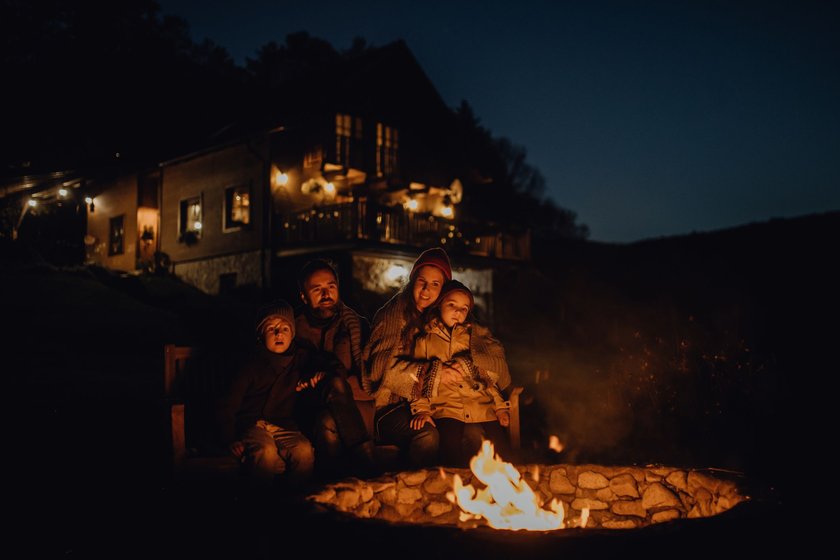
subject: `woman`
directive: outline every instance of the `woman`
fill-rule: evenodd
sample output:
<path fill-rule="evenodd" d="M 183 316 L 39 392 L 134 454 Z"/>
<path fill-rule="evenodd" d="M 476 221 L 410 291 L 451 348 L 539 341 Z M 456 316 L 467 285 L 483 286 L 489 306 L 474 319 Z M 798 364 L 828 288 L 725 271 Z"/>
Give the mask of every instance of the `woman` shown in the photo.
<path fill-rule="evenodd" d="M 423 311 L 436 303 L 445 282 L 452 279 L 450 261 L 444 249 L 434 248 L 423 252 L 415 262 L 410 273 L 408 284 L 381 308 L 374 316 L 371 336 L 364 353 L 363 383 L 365 390 L 375 396 L 376 410 L 374 422 L 377 443 L 398 445 L 407 455 L 410 466 L 416 467 L 434 464 L 437 460 L 439 434 L 431 419 L 415 431 L 410 424 L 412 417 L 409 402 L 423 386 L 421 382 L 429 373 L 431 364 L 428 360 L 414 359 L 412 351 L 414 338 L 423 328 Z M 498 375 L 493 381 L 503 388 L 511 382 L 503 351 L 497 341 L 481 337 L 472 337 L 470 352 L 474 365 Z M 459 366 L 444 367 L 437 371 L 441 383 L 455 384 L 470 376 L 470 372 L 462 372 Z"/>

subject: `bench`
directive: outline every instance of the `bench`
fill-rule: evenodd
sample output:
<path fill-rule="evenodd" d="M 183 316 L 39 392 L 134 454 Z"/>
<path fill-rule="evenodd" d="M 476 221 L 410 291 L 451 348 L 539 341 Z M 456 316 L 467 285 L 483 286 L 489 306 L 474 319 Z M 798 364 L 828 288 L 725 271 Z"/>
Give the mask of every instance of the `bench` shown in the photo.
<path fill-rule="evenodd" d="M 164 393 L 169 423 L 173 471 L 176 476 L 197 476 L 214 473 L 219 474 L 236 475 L 239 466 L 236 458 L 224 453 L 206 454 L 188 440 L 188 430 L 191 418 L 198 418 L 201 414 L 191 415 L 188 407 L 203 404 L 212 407 L 214 398 L 225 390 L 223 376 L 208 374 L 199 368 L 191 368 L 200 354 L 198 348 L 168 344 L 164 348 Z M 515 451 L 520 448 L 521 441 L 519 403 L 523 387 L 511 386 L 507 395 L 511 405 L 511 421 L 509 429 L 511 448 Z M 354 399 L 369 432 L 372 434 L 375 409 L 373 398 L 354 386 Z M 393 450 L 381 449 L 392 446 L 377 446 L 377 457 L 393 458 Z"/>

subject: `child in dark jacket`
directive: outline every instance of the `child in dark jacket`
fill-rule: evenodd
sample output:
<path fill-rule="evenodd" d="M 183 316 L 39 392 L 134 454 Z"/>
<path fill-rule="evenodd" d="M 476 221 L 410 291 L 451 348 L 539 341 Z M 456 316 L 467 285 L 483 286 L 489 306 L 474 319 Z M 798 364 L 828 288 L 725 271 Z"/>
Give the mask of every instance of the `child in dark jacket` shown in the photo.
<path fill-rule="evenodd" d="M 347 384 L 336 371 L 343 366 L 334 357 L 320 352 L 304 340 L 296 340 L 293 310 L 287 302 L 278 300 L 260 310 L 257 326 L 258 347 L 243 364 L 233 381 L 223 415 L 224 437 L 230 442 L 230 450 L 257 479 L 269 482 L 279 475 L 292 484 L 303 482 L 312 475 L 316 456 L 311 440 L 320 440 L 318 432 L 322 414 L 329 414 L 336 419 L 331 425 L 337 425 L 341 442 L 354 451 L 354 458 L 365 468 L 372 467 L 372 446 Z"/>

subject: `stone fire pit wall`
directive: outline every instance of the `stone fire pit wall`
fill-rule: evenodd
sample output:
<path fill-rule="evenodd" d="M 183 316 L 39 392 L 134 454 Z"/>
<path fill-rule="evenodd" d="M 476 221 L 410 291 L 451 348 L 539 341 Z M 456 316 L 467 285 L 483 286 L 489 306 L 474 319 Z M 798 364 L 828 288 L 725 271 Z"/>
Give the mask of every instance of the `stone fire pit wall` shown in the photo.
<path fill-rule="evenodd" d="M 554 465 L 550 466 L 518 466 L 524 478 L 546 503 L 555 497 L 563 502 L 567 526 L 577 526 L 583 509 L 589 507 L 590 513 L 586 528 L 629 529 L 684 518 L 707 517 L 721 513 L 747 499 L 733 481 L 719 478 L 710 471 L 681 469 L 666 467 L 608 467 L 597 465 Z M 467 469 L 438 469 L 395 473 L 371 480 L 349 479 L 328 485 L 308 499 L 332 509 L 364 518 L 374 518 L 394 522 L 427 523 L 473 527 L 484 523 L 473 520 L 459 521 L 459 508 L 445 497 L 452 488 L 453 475 L 458 473 L 466 484 L 483 487 Z"/>

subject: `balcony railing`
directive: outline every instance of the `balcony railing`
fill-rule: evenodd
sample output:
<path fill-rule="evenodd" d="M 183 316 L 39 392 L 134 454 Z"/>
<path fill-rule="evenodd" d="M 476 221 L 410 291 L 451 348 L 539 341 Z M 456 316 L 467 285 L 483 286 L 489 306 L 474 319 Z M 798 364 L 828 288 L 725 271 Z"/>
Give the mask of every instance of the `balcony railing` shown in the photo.
<path fill-rule="evenodd" d="M 276 236 L 282 248 L 295 248 L 361 240 L 377 241 L 383 243 L 411 245 L 421 247 L 440 245 L 450 251 L 513 260 L 526 260 L 530 258 L 530 237 L 528 233 L 514 233 L 490 230 L 486 225 L 473 224 L 462 220 L 450 220 L 424 213 L 411 212 L 400 206 L 388 207 L 369 202 L 364 198 L 358 198 L 352 202 L 321 206 L 312 209 L 280 215 L 276 221 Z"/>

